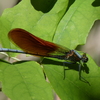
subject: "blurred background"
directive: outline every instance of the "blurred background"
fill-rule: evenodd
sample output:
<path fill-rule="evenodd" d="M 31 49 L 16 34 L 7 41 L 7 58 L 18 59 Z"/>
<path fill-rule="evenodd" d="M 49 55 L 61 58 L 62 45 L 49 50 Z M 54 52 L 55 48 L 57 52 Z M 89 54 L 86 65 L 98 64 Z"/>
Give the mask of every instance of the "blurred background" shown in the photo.
<path fill-rule="evenodd" d="M 89 34 L 87 38 L 86 44 L 83 46 L 79 46 L 81 47 L 80 50 L 84 52 L 90 54 L 88 55 L 92 55 L 91 56 L 99 67 L 100 65 L 100 42 L 99 44 L 100 38 L 100 20 L 96 20 L 98 21 L 95 21 L 93 26 L 89 33 L 87 34 Z M 0 16 L 1 16 L 4 10 L 4 9 L 13 7 L 15 5 L 19 3 L 21 1 L 19 0 L 0 0 Z M 9 98 L 5 96 L 1 91 L 0 93 L 0 100 L 11 100 Z M 26 56 L 19 55 L 18 58 L 22 60 L 25 59 L 23 60 L 27 59 L 31 60 L 29 59 L 35 59 L 32 57 L 26 58 Z M 2 58 L 3 59 L 7 59 L 7 55 L 1 54 L 0 56 L 0 60 Z M 55 94 L 55 100 L 59 100 L 57 96 Z"/>
<path fill-rule="evenodd" d="M 0 16 L 4 10 L 4 9 L 13 7 L 15 5 L 22 0 L 0 0 Z"/>

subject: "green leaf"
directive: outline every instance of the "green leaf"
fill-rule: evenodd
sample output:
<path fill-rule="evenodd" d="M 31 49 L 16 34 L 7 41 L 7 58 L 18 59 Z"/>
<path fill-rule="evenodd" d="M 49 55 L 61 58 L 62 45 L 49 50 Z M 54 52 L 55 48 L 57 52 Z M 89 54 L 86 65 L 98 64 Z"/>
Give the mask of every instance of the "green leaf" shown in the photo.
<path fill-rule="evenodd" d="M 99 87 L 100 89 L 100 80 L 99 82 L 100 74 L 100 69 L 94 62 L 91 57 L 88 56 L 89 60 L 86 64 L 88 66 L 84 68 L 88 69 L 85 71 L 87 72 L 82 72 L 82 76 L 90 83 L 90 86 L 86 83 L 79 80 L 78 64 L 66 65 L 67 69 L 66 72 L 66 76 L 65 80 L 63 79 L 64 75 L 64 71 L 63 69 L 64 63 L 59 62 L 58 60 L 54 62 L 54 59 L 48 61 L 50 63 L 45 63 L 47 60 L 46 61 L 44 60 L 44 68 L 46 75 L 47 73 L 48 78 L 54 89 L 59 96 L 61 100 L 66 100 L 67 97 L 67 100 L 99 100 L 100 96 L 99 93 L 100 95 Z M 95 20 L 100 19 L 100 7 L 96 7 L 92 6 L 93 0 L 76 0 L 73 4 L 68 10 L 67 12 L 58 25 L 56 33 L 54 37 L 54 42 L 65 46 L 71 48 L 69 49 L 73 49 L 77 46 L 83 44 L 85 44 L 87 36 Z M 88 72 L 89 70 L 89 74 Z"/>
<path fill-rule="evenodd" d="M 61 0 L 63 1 L 58 0 L 53 8 L 47 13 L 43 13 L 34 9 L 29 1 L 30 0 L 23 0 L 16 6 L 12 8 L 6 9 L 0 18 L 0 43 L 1 43 L 3 47 L 8 48 L 18 49 L 16 46 L 9 42 L 8 36 L 7 35 L 10 30 L 14 28 L 22 28 L 42 38 L 47 39 L 52 42 L 52 38 L 56 30 L 58 24 L 65 12 L 67 8 L 68 0 Z M 0 62 L 0 79 L 2 83 L 3 92 L 9 97 L 13 100 L 52 100 L 52 93 L 50 85 L 44 80 L 43 73 L 40 66 L 36 63 L 31 62 L 16 64 L 12 65 L 8 63 L 2 62 Z M 12 55 L 14 55 L 13 53 Z M 10 55 L 11 57 L 11 54 Z"/>
<path fill-rule="evenodd" d="M 0 28 L 0 32 L 1 40 L 0 38 L 3 47 L 16 49 L 16 47 L 10 43 L 8 38 L 7 35 L 10 30 L 14 28 L 22 28 L 30 32 L 35 35 L 47 40 L 52 41 L 52 38 L 56 30 L 58 24 L 65 12 L 68 6 L 67 7 L 68 1 L 69 0 L 61 0 L 63 1 L 58 0 L 53 8 L 47 13 L 43 13 L 40 11 L 36 11 L 32 6 L 29 0 L 26 0 L 22 1 L 16 6 L 12 8 L 6 9 L 4 13 L 2 15 L 0 19 L 0 26 L 3 26 L 1 27 Z"/>
<path fill-rule="evenodd" d="M 27 62 L 15 64 L 11 64 L 2 62 L 0 62 L 0 79 L 2 82 L 3 92 L 9 97 L 13 100 L 50 100 L 54 99 L 52 97 L 52 90 L 50 84 L 45 81 L 42 68 L 35 62 L 34 62 L 30 61 L 32 62 Z"/>
<path fill-rule="evenodd" d="M 63 65 L 65 65 L 63 61 L 61 63 L 60 59 L 59 61 L 54 59 L 44 59 L 43 66 L 44 64 L 44 70 L 51 84 L 56 92 L 59 96 L 61 100 L 66 100 L 67 97 L 67 100 L 92 100 L 90 99 L 95 100 L 99 100 L 100 96 L 99 93 L 100 95 L 99 87 L 100 89 L 100 79 L 99 81 L 100 75 L 100 69 L 88 55 L 89 60 L 88 63 L 87 62 L 84 68 L 86 69 L 83 71 L 81 71 L 82 77 L 90 83 L 90 86 L 89 84 L 84 82 L 80 80 L 79 79 L 79 65 L 77 64 L 66 64 L 66 66 Z M 66 67 L 65 75 L 66 75 L 64 80 L 64 68 L 62 67 Z"/>
<path fill-rule="evenodd" d="M 54 38 L 54 42 L 59 43 L 57 44 L 61 44 L 71 49 L 77 48 L 75 47 L 79 45 L 81 44 L 85 44 L 86 43 L 86 39 L 90 30 L 92 27 L 95 21 L 95 20 L 100 19 L 100 7 L 96 7 L 92 6 L 92 4 L 94 0 L 75 0 L 75 1 L 68 10 L 64 17 L 62 19 L 59 24 Z"/>

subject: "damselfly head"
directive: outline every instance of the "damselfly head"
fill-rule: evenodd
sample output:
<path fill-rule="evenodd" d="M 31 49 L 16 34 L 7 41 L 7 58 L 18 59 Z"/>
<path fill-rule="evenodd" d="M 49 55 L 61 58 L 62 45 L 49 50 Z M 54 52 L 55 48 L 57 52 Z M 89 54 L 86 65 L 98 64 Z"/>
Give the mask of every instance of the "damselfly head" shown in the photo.
<path fill-rule="evenodd" d="M 81 59 L 83 63 L 86 63 L 88 60 L 88 56 L 87 58 L 86 53 L 84 53 Z"/>

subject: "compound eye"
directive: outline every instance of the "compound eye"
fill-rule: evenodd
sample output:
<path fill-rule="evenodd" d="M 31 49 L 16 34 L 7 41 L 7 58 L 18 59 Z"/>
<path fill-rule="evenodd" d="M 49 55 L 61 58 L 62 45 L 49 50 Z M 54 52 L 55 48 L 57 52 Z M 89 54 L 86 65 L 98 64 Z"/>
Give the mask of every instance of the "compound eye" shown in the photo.
<path fill-rule="evenodd" d="M 82 60 L 85 64 L 88 60 L 88 57 L 86 57 L 86 53 L 84 53 L 82 59 Z"/>
<path fill-rule="evenodd" d="M 88 61 L 88 58 L 86 57 L 81 60 L 85 63 Z"/>

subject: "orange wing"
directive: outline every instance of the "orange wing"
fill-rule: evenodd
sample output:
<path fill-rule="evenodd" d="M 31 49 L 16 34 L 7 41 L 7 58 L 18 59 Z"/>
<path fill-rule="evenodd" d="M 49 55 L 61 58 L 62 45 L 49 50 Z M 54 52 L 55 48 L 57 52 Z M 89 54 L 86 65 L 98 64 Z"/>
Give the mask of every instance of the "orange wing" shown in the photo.
<path fill-rule="evenodd" d="M 37 37 L 26 31 L 23 29 L 18 28 L 11 30 L 8 34 L 9 38 L 22 49 L 26 52 L 34 55 L 45 56 L 49 56 L 51 54 L 55 54 L 56 52 L 59 53 L 57 52 L 62 53 L 63 53 L 67 51 L 68 51 L 68 49 L 62 48 L 56 44 L 55 44 L 51 42 L 46 41 Z"/>

